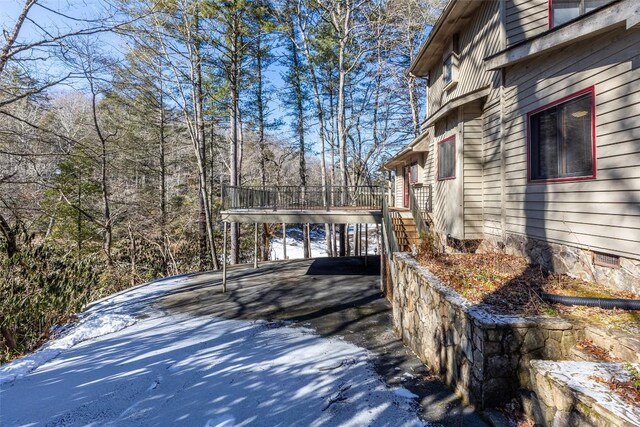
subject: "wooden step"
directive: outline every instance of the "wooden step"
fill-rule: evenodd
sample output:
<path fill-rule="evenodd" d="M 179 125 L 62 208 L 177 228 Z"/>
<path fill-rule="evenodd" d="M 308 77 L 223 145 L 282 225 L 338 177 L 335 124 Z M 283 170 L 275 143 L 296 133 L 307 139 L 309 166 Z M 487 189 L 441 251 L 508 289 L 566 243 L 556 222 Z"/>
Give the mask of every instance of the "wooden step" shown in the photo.
<path fill-rule="evenodd" d="M 415 228 L 418 226 L 414 223 L 404 223 L 402 224 L 393 224 L 394 226 L 394 228 Z"/>
<path fill-rule="evenodd" d="M 399 237 L 407 237 L 415 239 L 419 239 L 420 238 L 419 233 L 415 232 L 404 232 L 400 233 L 396 233 L 396 235 Z"/>

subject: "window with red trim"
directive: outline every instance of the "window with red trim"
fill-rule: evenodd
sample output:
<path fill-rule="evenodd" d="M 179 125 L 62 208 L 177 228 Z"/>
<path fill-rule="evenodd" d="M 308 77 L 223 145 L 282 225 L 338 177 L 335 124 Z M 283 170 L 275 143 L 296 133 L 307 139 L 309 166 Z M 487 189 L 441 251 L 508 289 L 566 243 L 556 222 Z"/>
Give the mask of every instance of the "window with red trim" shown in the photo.
<path fill-rule="evenodd" d="M 529 114 L 529 163 L 530 181 L 544 180 L 592 178 L 595 172 L 594 145 L 595 113 L 594 108 L 594 94 L 592 90 L 587 90 L 538 110 Z"/>
<path fill-rule="evenodd" d="M 451 137 L 438 143 L 438 179 L 441 180 L 455 178 L 455 137 Z"/>

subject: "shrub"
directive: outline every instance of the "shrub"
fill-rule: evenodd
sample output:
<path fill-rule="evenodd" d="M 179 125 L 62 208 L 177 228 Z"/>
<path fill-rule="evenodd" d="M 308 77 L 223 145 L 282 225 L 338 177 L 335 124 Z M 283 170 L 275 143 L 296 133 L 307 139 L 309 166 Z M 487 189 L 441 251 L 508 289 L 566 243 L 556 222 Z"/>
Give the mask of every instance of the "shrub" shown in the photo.
<path fill-rule="evenodd" d="M 34 349 L 47 339 L 50 330 L 54 325 L 67 322 L 86 304 L 96 299 L 109 294 L 122 287 L 121 280 L 108 280 L 109 270 L 102 271 L 103 260 L 95 255 L 86 255 L 78 257 L 44 245 L 34 247 L 24 246 L 22 250 L 11 258 L 0 256 L 0 325 L 2 332 L 2 341 L 0 351 L 0 362 L 5 362 L 19 355 Z"/>

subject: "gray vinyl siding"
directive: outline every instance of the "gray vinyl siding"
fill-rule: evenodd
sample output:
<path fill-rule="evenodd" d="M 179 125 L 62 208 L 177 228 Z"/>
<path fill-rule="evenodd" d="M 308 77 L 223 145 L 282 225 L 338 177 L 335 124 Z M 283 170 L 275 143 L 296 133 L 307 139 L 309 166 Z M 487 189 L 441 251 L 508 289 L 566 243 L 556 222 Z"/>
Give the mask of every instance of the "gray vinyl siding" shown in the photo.
<path fill-rule="evenodd" d="M 502 193 L 500 137 L 500 127 L 501 121 L 500 110 L 500 101 L 498 89 L 491 93 L 495 95 L 486 102 L 484 107 L 483 126 L 483 205 L 484 231 L 485 235 L 491 235 L 498 236 L 502 235 L 501 220 Z"/>
<path fill-rule="evenodd" d="M 462 168 L 463 194 L 464 239 L 481 239 L 483 235 L 483 119 L 482 107 L 479 101 L 463 106 L 463 163 Z"/>
<path fill-rule="evenodd" d="M 449 101 L 487 86 L 492 80 L 494 72 L 486 70 L 484 66 L 484 58 L 500 51 L 500 18 L 498 1 L 488 1 L 483 3 L 475 12 L 469 25 L 459 33 L 459 50 L 458 85 L 444 92 L 442 73 L 442 62 L 430 71 L 430 85 L 428 95 L 429 111 L 431 115 Z M 441 52 L 443 58 L 449 52 Z"/>
<path fill-rule="evenodd" d="M 549 22 L 548 0 L 505 0 L 505 29 L 507 40 L 507 45 L 509 46 L 524 40 L 530 38 L 547 30 Z"/>
<path fill-rule="evenodd" d="M 425 170 L 427 182 L 432 184 L 433 192 L 433 208 L 432 217 L 435 230 L 441 233 L 460 239 L 464 238 L 463 206 L 462 193 L 462 181 L 461 176 L 462 168 L 461 153 L 462 153 L 460 136 L 457 131 L 458 125 L 458 110 L 436 123 L 434 135 L 432 142 L 432 149 L 427 158 Z M 438 142 L 455 135 L 456 143 L 456 162 L 455 166 L 456 178 L 445 180 L 437 180 Z"/>
<path fill-rule="evenodd" d="M 490 186 L 495 184 L 494 179 L 500 180 L 500 171 L 496 169 L 496 161 L 488 158 L 487 154 L 500 157 L 492 148 L 500 145 L 494 142 L 499 135 L 486 131 L 488 125 L 494 131 L 497 118 L 483 114 L 482 99 L 452 112 L 435 123 L 435 135 L 431 142 L 431 153 L 427 160 L 426 171 L 427 181 L 433 184 L 434 223 L 436 230 L 459 239 L 481 239 L 487 230 L 493 234 L 500 234 L 494 228 L 500 226 L 500 207 L 494 205 L 499 202 L 500 193 Z M 448 91 L 443 91 L 442 76 L 442 67 L 437 66 L 430 71 L 430 84 L 428 96 L 429 112 L 434 113 L 449 101 L 489 86 L 494 88 L 488 102 L 496 103 L 500 72 L 485 70 L 484 58 L 500 51 L 502 44 L 500 37 L 500 1 L 489 1 L 482 4 L 475 12 L 465 30 L 459 33 L 460 53 L 459 57 L 458 84 Z M 456 135 L 456 180 L 437 181 L 437 143 L 454 134 Z M 489 210 L 484 209 L 489 195 Z M 487 170 L 489 174 L 489 182 L 485 182 Z"/>
<path fill-rule="evenodd" d="M 395 186 L 395 207 L 404 207 L 404 180 L 403 167 L 399 165 L 396 169 Z"/>
<path fill-rule="evenodd" d="M 620 255 L 638 259 L 640 255 L 640 68 L 640 39 L 637 31 L 621 28 L 536 59 L 534 63 L 527 61 L 507 69 L 504 101 L 505 117 L 505 220 L 507 233 L 526 235 L 552 242 Z M 595 89 L 596 117 L 596 157 L 597 179 L 584 181 L 533 183 L 527 183 L 527 134 L 526 113 L 591 86 Z"/>

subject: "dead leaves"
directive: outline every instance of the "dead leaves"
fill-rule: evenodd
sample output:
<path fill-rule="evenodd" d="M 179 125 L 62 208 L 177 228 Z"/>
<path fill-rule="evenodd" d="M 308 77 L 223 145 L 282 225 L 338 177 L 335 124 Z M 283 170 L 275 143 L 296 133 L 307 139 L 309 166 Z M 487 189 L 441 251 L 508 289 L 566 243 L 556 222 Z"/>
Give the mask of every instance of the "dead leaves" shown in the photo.
<path fill-rule="evenodd" d="M 495 253 L 487 254 L 439 254 L 435 256 L 418 255 L 417 260 L 430 270 L 444 282 L 473 303 L 484 303 L 492 311 L 503 314 L 540 315 L 563 315 L 586 319 L 619 327 L 630 332 L 640 331 L 640 314 L 628 311 L 554 305 L 542 301 L 539 295 L 544 292 L 558 295 L 619 298 L 638 298 L 635 295 L 620 291 L 612 290 L 598 284 L 556 273 L 545 273 L 540 267 L 528 264 L 524 258 Z"/>
<path fill-rule="evenodd" d="M 630 379 L 626 380 L 620 380 L 613 378 L 609 380 L 597 376 L 593 376 L 590 378 L 599 383 L 606 385 L 610 390 L 614 392 L 627 403 L 631 405 L 640 405 L 640 389 L 634 386 L 634 382 Z"/>
<path fill-rule="evenodd" d="M 594 344 L 592 340 L 588 339 L 589 340 L 583 340 L 576 343 L 577 348 L 590 354 L 599 360 L 606 362 L 619 362 L 621 360 L 611 355 L 609 351 L 601 347 Z"/>

